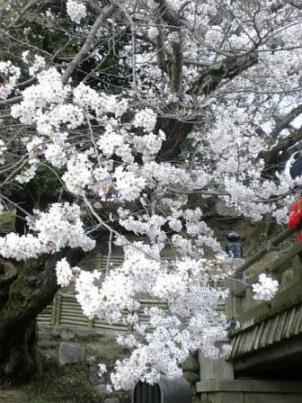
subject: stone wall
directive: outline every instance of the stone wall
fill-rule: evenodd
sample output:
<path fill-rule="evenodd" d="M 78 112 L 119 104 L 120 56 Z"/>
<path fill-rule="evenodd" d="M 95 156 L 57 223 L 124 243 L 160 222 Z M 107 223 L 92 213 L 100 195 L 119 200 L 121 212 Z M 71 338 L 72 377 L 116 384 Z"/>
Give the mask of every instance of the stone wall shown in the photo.
<path fill-rule="evenodd" d="M 248 379 L 243 380 L 222 381 L 214 380 L 202 381 L 197 384 L 197 390 L 201 392 L 200 399 L 200 403 L 302 403 L 302 387 L 301 382 L 297 381 L 292 382 L 288 381 L 263 381 Z"/>
<path fill-rule="evenodd" d="M 275 381 L 268 380 L 244 379 L 235 379 L 232 363 L 223 359 L 213 360 L 205 357 L 199 353 L 200 371 L 200 380 L 196 384 L 196 395 L 199 400 L 195 399 L 194 403 L 302 403 L 302 383 L 298 381 L 285 381 L 281 380 Z"/>

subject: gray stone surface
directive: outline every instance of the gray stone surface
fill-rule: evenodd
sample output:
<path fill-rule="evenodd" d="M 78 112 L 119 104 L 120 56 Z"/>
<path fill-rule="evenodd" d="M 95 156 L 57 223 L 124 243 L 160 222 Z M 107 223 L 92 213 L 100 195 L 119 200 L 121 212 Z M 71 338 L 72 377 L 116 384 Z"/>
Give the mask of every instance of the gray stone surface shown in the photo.
<path fill-rule="evenodd" d="M 107 389 L 107 385 L 104 383 L 99 383 L 96 387 L 96 392 L 97 390 L 98 394 L 104 397 L 108 396 L 110 393 Z"/>
<path fill-rule="evenodd" d="M 91 366 L 97 364 L 97 360 L 96 356 L 90 356 L 86 358 L 87 363 Z"/>
<path fill-rule="evenodd" d="M 50 328 L 51 330 L 52 337 L 60 337 L 60 331 L 59 327 L 55 326 L 52 328 Z"/>
<path fill-rule="evenodd" d="M 186 380 L 191 384 L 194 385 L 196 382 L 200 380 L 199 376 L 200 375 L 195 372 L 187 371 L 185 371 L 183 375 Z"/>
<path fill-rule="evenodd" d="M 105 399 L 104 403 L 120 403 L 120 400 L 117 398 L 109 398 Z"/>
<path fill-rule="evenodd" d="M 39 348 L 44 349 L 53 349 L 57 348 L 59 344 L 58 341 L 52 340 L 45 339 L 47 340 L 41 339 L 43 340 L 39 340 Z"/>
<path fill-rule="evenodd" d="M 83 347 L 79 344 L 75 343 L 62 342 L 61 344 L 60 342 L 59 353 L 59 363 L 62 365 L 74 363 L 83 363 L 85 359 L 85 351 Z"/>
<path fill-rule="evenodd" d="M 222 200 L 218 200 L 216 203 L 215 207 L 218 214 L 224 216 L 238 217 L 238 214 L 235 209 L 231 207 L 227 207 L 223 201 Z"/>
<path fill-rule="evenodd" d="M 98 384 L 103 380 L 99 375 L 98 361 L 96 357 L 95 356 L 91 356 L 86 359 L 86 361 L 89 366 L 89 380 L 93 385 L 97 385 Z"/>
<path fill-rule="evenodd" d="M 182 367 L 183 371 L 196 372 L 198 373 L 199 371 L 199 363 L 198 358 L 196 358 L 191 355 L 183 362 Z"/>
<path fill-rule="evenodd" d="M 302 403 L 302 386 L 300 381 L 269 381 L 247 380 L 219 381 L 213 380 L 201 381 L 196 384 L 197 392 L 201 393 L 203 399 L 212 403 Z"/>
<path fill-rule="evenodd" d="M 203 380 L 230 380 L 234 379 L 234 372 L 232 364 L 228 362 L 223 359 L 210 359 L 204 356 L 201 352 L 199 355 L 200 371 L 200 378 L 203 382 Z"/>
<path fill-rule="evenodd" d="M 69 341 L 73 339 L 74 339 L 75 335 L 75 333 L 73 329 L 68 328 L 64 328 L 64 330 L 63 328 L 60 334 L 60 338 L 61 336 L 62 340 Z"/>
<path fill-rule="evenodd" d="M 103 380 L 102 377 L 99 376 L 99 373 L 98 364 L 94 364 L 89 367 L 89 381 L 94 385 L 101 384 L 99 383 Z"/>

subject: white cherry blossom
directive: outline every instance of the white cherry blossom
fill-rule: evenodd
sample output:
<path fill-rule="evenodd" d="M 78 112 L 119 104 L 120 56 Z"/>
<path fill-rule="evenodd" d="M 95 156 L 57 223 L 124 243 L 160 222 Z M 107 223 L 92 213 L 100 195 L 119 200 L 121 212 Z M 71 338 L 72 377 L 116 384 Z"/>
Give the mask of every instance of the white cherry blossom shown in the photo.
<path fill-rule="evenodd" d="M 258 282 L 252 285 L 252 289 L 254 293 L 254 294 L 253 298 L 256 300 L 269 301 L 273 298 L 278 290 L 278 281 L 273 279 L 269 277 L 264 273 L 261 273 L 258 278 Z"/>

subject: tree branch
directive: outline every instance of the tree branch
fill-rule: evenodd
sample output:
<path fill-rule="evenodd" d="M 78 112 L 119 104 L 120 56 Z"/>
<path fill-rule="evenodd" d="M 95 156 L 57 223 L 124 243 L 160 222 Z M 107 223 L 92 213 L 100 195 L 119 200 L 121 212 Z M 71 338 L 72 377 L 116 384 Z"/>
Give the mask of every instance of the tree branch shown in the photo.
<path fill-rule="evenodd" d="M 20 21 L 20 20 L 24 15 L 28 11 L 35 6 L 42 2 L 47 2 L 44 0 L 30 0 L 23 8 L 18 15 L 9 25 L 9 27 L 11 27 L 13 26 Z"/>
<path fill-rule="evenodd" d="M 116 9 L 115 5 L 107 8 L 104 12 L 99 15 L 92 27 L 84 43 L 79 52 L 75 55 L 73 59 L 67 67 L 65 71 L 62 76 L 62 80 L 65 85 L 69 79 L 76 69 L 77 67 L 88 53 L 92 46 L 96 35 L 99 29 L 103 23 L 106 19 L 111 17 Z"/>
<path fill-rule="evenodd" d="M 278 154 L 283 151 L 294 145 L 299 141 L 302 140 L 302 127 L 296 130 L 295 130 L 289 135 L 285 138 L 280 139 L 276 145 L 271 149 L 267 151 L 261 152 L 258 157 L 264 159 L 266 167 L 268 167 L 273 164 L 278 162 Z M 283 129 L 287 128 L 294 119 L 302 113 L 302 104 L 301 104 L 289 112 L 276 126 L 271 133 L 272 139 L 274 139 L 280 134 Z"/>
<path fill-rule="evenodd" d="M 302 140 L 302 127 L 293 132 L 287 137 L 280 140 L 277 145 L 270 150 L 259 154 L 259 157 L 264 159 L 265 162 L 265 166 L 268 167 L 273 164 L 277 162 L 278 158 L 278 154 L 282 151 L 283 151 L 296 144 L 297 142 Z"/>
<path fill-rule="evenodd" d="M 301 114 L 302 114 L 302 104 L 300 105 L 299 105 L 291 111 L 284 117 L 280 120 L 274 129 L 271 133 L 271 137 L 274 139 L 275 138 L 279 135 L 282 130 L 288 128 L 290 124 L 295 118 Z"/>
<path fill-rule="evenodd" d="M 302 10 L 302 4 L 301 0 L 290 0 L 289 3 L 292 6 L 300 10 Z"/>
<path fill-rule="evenodd" d="M 3 100 L 0 101 L 0 107 L 3 106 L 9 105 L 17 102 L 21 101 L 23 97 L 21 96 L 17 96 Z"/>
<path fill-rule="evenodd" d="M 169 25 L 175 27 L 179 27 L 183 24 L 176 13 L 175 12 L 169 5 L 166 1 L 167 0 L 154 0 L 155 3 L 158 4 L 158 12 L 162 20 Z"/>
<path fill-rule="evenodd" d="M 293 7 L 297 9 L 302 10 L 302 4 L 301 0 L 278 0 L 271 6 L 271 10 L 274 12 L 278 12 L 277 11 L 283 8 L 287 5 L 291 5 Z"/>
<path fill-rule="evenodd" d="M 243 55 L 226 57 L 224 60 L 212 64 L 202 69 L 199 77 L 193 85 L 190 91 L 190 94 L 195 96 L 208 95 L 216 89 L 222 81 L 228 79 L 230 80 L 257 63 L 258 57 L 256 53 L 252 53 Z M 166 133 L 166 138 L 159 156 L 159 160 L 170 160 L 176 157 L 180 153 L 183 144 L 195 124 L 191 122 L 180 122 L 176 119 L 166 118 L 159 117 L 156 128 L 158 130 L 162 130 Z"/>
<path fill-rule="evenodd" d="M 229 56 L 222 60 L 206 67 L 200 73 L 199 77 L 193 85 L 190 92 L 191 94 L 196 96 L 201 95 L 207 95 L 216 89 L 223 79 L 231 79 L 235 77 L 242 72 L 254 65 L 258 62 L 258 55 L 255 53 L 246 54 L 237 56 Z"/>
<path fill-rule="evenodd" d="M 173 41 L 172 44 L 172 63 L 170 75 L 171 87 L 172 91 L 176 94 L 181 95 L 182 82 L 183 62 L 183 50 L 181 34 L 181 30 L 179 29 L 174 31 L 175 35 L 176 35 L 178 36 L 178 40 Z"/>

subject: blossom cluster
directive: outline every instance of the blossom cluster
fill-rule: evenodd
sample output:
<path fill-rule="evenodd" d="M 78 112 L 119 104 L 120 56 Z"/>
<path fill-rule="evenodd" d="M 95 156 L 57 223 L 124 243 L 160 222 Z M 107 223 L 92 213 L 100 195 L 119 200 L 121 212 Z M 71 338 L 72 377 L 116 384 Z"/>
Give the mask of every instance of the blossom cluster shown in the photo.
<path fill-rule="evenodd" d="M 29 65 L 29 69 L 28 70 L 29 74 L 34 76 L 35 75 L 42 70 L 46 68 L 46 63 L 45 58 L 39 55 L 35 54 L 32 61 L 31 58 L 30 52 L 27 50 L 22 53 L 22 59 L 25 64 Z"/>
<path fill-rule="evenodd" d="M 74 273 L 80 269 L 76 268 L 71 268 L 66 258 L 62 258 L 61 260 L 57 262 L 55 270 L 56 271 L 57 281 L 58 283 L 61 287 L 65 287 L 69 286 L 74 277 Z"/>
<path fill-rule="evenodd" d="M 254 293 L 254 294 L 253 298 L 256 300 L 269 301 L 274 297 L 278 290 L 279 285 L 277 280 L 274 280 L 266 275 L 265 273 L 261 273 L 258 278 L 258 282 L 252 285 L 252 289 Z"/>
<path fill-rule="evenodd" d="M 28 219 L 29 228 L 33 232 L 21 236 L 12 232 L 5 236 L 0 238 L 0 254 L 5 258 L 11 258 L 17 260 L 24 260 L 32 258 L 36 258 L 43 253 L 54 253 L 66 247 L 75 248 L 79 247 L 86 251 L 93 249 L 95 245 L 95 241 L 89 238 L 85 233 L 83 225 L 80 216 L 80 208 L 76 205 L 55 203 L 51 205 L 48 212 L 35 211 L 35 217 Z M 61 271 L 65 268 L 62 265 Z"/>
<path fill-rule="evenodd" d="M 0 164 L 3 164 L 5 161 L 5 156 L 4 154 L 7 149 L 7 148 L 3 140 L 0 139 Z"/>
<path fill-rule="evenodd" d="M 72 21 L 78 24 L 82 21 L 81 20 L 85 18 L 87 14 L 87 10 L 85 5 L 82 1 L 76 0 L 68 0 L 66 4 L 66 7 L 67 13 Z"/>
<path fill-rule="evenodd" d="M 179 376 L 181 363 L 192 350 L 199 349 L 208 356 L 217 357 L 220 353 L 216 343 L 225 337 L 226 320 L 216 307 L 226 295 L 216 285 L 221 277 L 227 274 L 228 260 L 211 226 L 211 217 L 223 213 L 258 221 L 270 214 L 280 223 L 285 221 L 289 204 L 302 180 L 289 178 L 290 163 L 284 172 L 268 166 L 264 157 L 301 128 L 300 97 L 302 62 L 300 49 L 296 45 L 301 39 L 301 12 L 287 2 L 210 0 L 202 2 L 148 0 L 144 1 L 123 0 L 121 7 L 114 5 L 116 15 L 104 20 L 81 63 L 76 63 L 86 48 L 85 44 L 94 16 L 85 0 L 66 0 L 66 10 L 56 12 L 64 19 L 64 30 L 60 31 L 79 73 L 63 81 L 66 58 L 60 65 L 59 49 L 53 49 L 53 53 L 33 53 L 28 27 L 23 33 L 31 51 L 23 51 L 19 67 L 10 61 L 0 61 L 0 97 L 6 107 L 1 115 L 0 164 L 5 178 L 0 192 L 31 183 L 35 186 L 42 167 L 57 178 L 59 203 L 50 204 L 42 211 L 36 211 L 28 221 L 26 235 L 11 233 L 0 238 L 0 252 L 3 257 L 24 260 L 70 248 L 94 249 L 96 243 L 92 238 L 100 228 L 110 233 L 108 252 L 110 256 L 113 242 L 124 251 L 124 261 L 118 268 L 111 269 L 109 255 L 106 273 L 95 269 L 87 271 L 71 266 L 64 257 L 55 268 L 58 283 L 64 287 L 73 282 L 78 301 L 88 318 L 99 317 L 112 323 L 121 322 L 134 330 L 132 335 L 119 338 L 119 342 L 131 350 L 130 357 L 117 363 L 111 379 L 115 388 L 131 388 L 139 379 L 154 384 L 162 375 Z M 270 300 L 278 290 L 277 282 L 262 274 L 253 288 L 256 299 Z M 141 297 L 160 301 L 161 305 L 144 311 L 147 322 L 140 321 Z M 52 13 L 42 15 L 55 31 L 60 25 Z M 17 87 L 22 68 L 28 79 Z M 65 198 L 76 200 L 77 204 L 64 203 Z M 288 123 L 293 107 L 296 118 Z M 18 90 L 19 97 L 5 100 Z M 21 129 L 9 135 L 17 124 Z M 10 205 L 6 200 L 0 210 Z"/>
<path fill-rule="evenodd" d="M 0 88 L 0 99 L 7 99 L 14 89 L 21 75 L 21 69 L 13 64 L 11 61 L 0 61 L 0 75 L 2 79 L 1 81 Z"/>
<path fill-rule="evenodd" d="M 199 348 L 212 357 L 218 357 L 219 351 L 214 344 L 225 337 L 225 318 L 215 310 L 224 293 L 218 289 L 208 287 L 208 262 L 189 259 L 181 261 L 166 261 L 158 262 L 130 246 L 125 249 L 125 260 L 121 266 L 108 273 L 104 280 L 100 283 L 100 273 L 96 271 L 92 272 L 81 272 L 75 279 L 77 298 L 80 303 L 85 314 L 90 317 L 97 316 L 111 323 L 123 322 L 134 327 L 135 333 L 118 339 L 121 344 L 133 350 L 131 356 L 123 362 L 118 362 L 111 378 L 113 385 L 116 389 L 131 389 L 139 379 L 151 383 L 156 382 L 163 374 L 172 377 L 181 375 L 179 364 L 186 359 L 190 352 Z M 139 295 L 147 295 L 152 298 L 158 299 L 163 303 L 167 304 L 168 311 L 157 308 L 146 308 L 145 313 L 149 318 L 147 325 L 140 323 L 138 313 L 141 305 L 137 301 Z M 125 317 L 125 309 L 132 313 Z M 68 267 L 67 274 L 72 272 Z M 144 334 L 146 341 L 141 338 Z"/>

